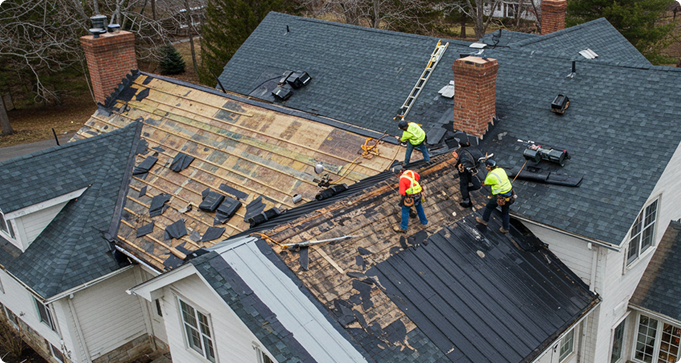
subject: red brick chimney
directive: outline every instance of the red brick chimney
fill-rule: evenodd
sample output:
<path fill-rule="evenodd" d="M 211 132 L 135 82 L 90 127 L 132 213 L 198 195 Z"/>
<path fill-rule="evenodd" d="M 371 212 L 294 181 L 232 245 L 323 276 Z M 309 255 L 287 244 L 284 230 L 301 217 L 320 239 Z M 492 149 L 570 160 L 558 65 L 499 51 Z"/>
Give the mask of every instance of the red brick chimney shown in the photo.
<path fill-rule="evenodd" d="M 488 123 L 492 122 L 495 115 L 496 81 L 497 71 L 499 67 L 497 60 L 492 58 L 484 59 L 477 57 L 470 56 L 464 58 L 460 58 L 455 61 L 452 67 L 454 74 L 455 89 L 454 102 L 454 129 L 464 131 L 469 134 L 482 138 L 488 127 Z"/>
<path fill-rule="evenodd" d="M 565 19 L 567 4 L 567 0 L 541 0 L 541 34 L 544 35 L 564 29 L 565 25 Z"/>
<path fill-rule="evenodd" d="M 134 37 L 132 33 L 125 31 L 120 31 L 115 33 L 110 32 L 102 34 L 97 37 L 90 35 L 84 36 L 80 38 L 81 44 L 84 49 L 96 101 L 104 105 L 106 97 L 110 95 L 125 76 L 132 70 L 138 68 L 135 54 Z"/>

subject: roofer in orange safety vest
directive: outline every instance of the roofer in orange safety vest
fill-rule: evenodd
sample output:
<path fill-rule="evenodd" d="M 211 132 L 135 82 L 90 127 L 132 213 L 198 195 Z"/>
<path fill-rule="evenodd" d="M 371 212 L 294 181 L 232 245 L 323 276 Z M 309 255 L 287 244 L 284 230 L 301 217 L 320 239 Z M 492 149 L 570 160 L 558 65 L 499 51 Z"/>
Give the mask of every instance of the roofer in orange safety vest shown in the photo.
<path fill-rule="evenodd" d="M 396 138 L 401 142 L 407 142 L 407 148 L 405 155 L 404 166 L 408 165 L 410 160 L 413 149 L 416 148 L 420 150 L 423 156 L 423 158 L 426 162 L 431 160 L 426 145 L 427 140 L 425 131 L 417 124 L 412 122 L 408 122 L 401 120 L 398 124 L 399 129 L 403 130 L 402 136 Z"/>
<path fill-rule="evenodd" d="M 399 233 L 404 233 L 408 230 L 409 217 L 409 213 L 411 206 L 415 207 L 417 214 L 422 225 L 427 225 L 428 221 L 426 217 L 422 206 L 423 190 L 422 186 L 418 182 L 420 178 L 419 174 L 411 170 L 406 170 L 400 165 L 396 165 L 391 170 L 399 179 L 399 194 L 403 196 L 400 202 L 401 210 L 401 222 L 400 226 L 394 226 L 394 230 Z"/>
<path fill-rule="evenodd" d="M 499 231 L 503 233 L 508 233 L 510 226 L 510 219 L 509 210 L 510 206 L 515 200 L 515 194 L 513 191 L 512 185 L 504 169 L 497 166 L 495 160 L 489 159 L 484 162 L 488 173 L 482 185 L 487 185 L 491 186 L 492 195 L 490 200 L 487 204 L 484 209 L 482 218 L 476 216 L 476 221 L 483 225 L 487 225 L 492 212 L 498 205 L 501 206 L 502 218 L 502 226 Z"/>

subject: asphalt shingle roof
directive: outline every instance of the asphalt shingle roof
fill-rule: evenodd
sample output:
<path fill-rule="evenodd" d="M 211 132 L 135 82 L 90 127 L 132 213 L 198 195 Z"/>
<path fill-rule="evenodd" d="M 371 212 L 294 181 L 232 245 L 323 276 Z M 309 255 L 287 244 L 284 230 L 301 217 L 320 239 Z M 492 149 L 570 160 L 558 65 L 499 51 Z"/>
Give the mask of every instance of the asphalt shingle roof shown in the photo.
<path fill-rule="evenodd" d="M 559 173 L 585 177 L 580 187 L 574 188 L 515 181 L 520 198 L 511 210 L 524 217 L 578 235 L 616 245 L 621 243 L 681 141 L 681 128 L 677 127 L 681 106 L 674 98 L 681 92 L 681 69 L 652 66 L 602 18 L 548 35 L 529 37 L 510 46 L 484 50 L 487 56 L 498 60 L 496 112 L 501 121 L 485 136 L 484 147 L 494 153 L 503 168 L 521 167 L 523 163 L 521 139 L 567 149 L 572 157 Z M 313 77 L 308 85 L 294 93 L 284 105 L 378 131 L 399 132 L 393 118 L 421 74 L 438 38 L 365 28 L 275 13 L 270 13 L 229 62 L 220 78 L 226 89 L 247 95 L 263 81 L 261 75 L 274 70 L 305 70 Z M 453 100 L 441 97 L 437 92 L 454 78 L 451 66 L 455 60 L 474 51 L 467 42 L 450 40 L 450 45 L 407 117 L 431 130 L 450 125 L 453 118 Z M 572 103 L 562 117 L 550 112 L 550 104 L 558 94 L 566 94 Z M 599 55 L 599 59 L 587 60 L 577 52 L 589 47 Z M 567 80 L 572 60 L 576 60 L 576 76 Z M 557 169 L 543 161 L 538 166 L 548 170 Z"/>
<path fill-rule="evenodd" d="M 0 204 L 26 206 L 43 200 L 49 195 L 55 197 L 87 186 L 86 191 L 76 200 L 69 201 L 58 215 L 23 253 L 7 241 L 0 237 L 0 262 L 8 271 L 43 297 L 47 298 L 112 272 L 119 268 L 112 255 L 104 235 L 109 229 L 121 188 L 134 153 L 134 141 L 138 138 L 139 126 L 134 124 L 123 129 L 89 139 L 77 141 L 0 163 L 0 177 L 10 185 L 23 185 L 12 193 L 3 193 L 0 197 Z M 15 196 L 24 195 L 30 204 Z M 5 197 L 11 201 L 5 203 Z"/>
<path fill-rule="evenodd" d="M 679 279 L 678 268 L 681 264 L 681 220 L 677 221 L 671 221 L 644 273 L 630 301 L 631 304 L 660 313 L 677 320 L 681 322 L 681 283 Z"/>

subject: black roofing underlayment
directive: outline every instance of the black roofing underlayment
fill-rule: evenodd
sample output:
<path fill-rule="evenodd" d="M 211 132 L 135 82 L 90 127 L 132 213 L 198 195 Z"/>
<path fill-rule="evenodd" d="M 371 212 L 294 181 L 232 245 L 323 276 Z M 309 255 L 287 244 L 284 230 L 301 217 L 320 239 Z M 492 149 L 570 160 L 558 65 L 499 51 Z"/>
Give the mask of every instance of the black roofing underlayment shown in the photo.
<path fill-rule="evenodd" d="M 225 192 L 234 196 L 238 199 L 242 200 L 246 200 L 248 197 L 250 195 L 225 184 L 220 184 L 219 189 Z"/>
<path fill-rule="evenodd" d="M 206 231 L 201 238 L 201 242 L 206 242 L 214 240 L 220 238 L 226 229 L 222 227 L 218 227 L 210 226 Z"/>
<path fill-rule="evenodd" d="M 185 219 L 179 219 L 179 220 L 165 227 L 164 238 L 166 240 L 174 239 L 178 239 L 185 235 L 187 235 L 187 231 L 185 225 Z"/>
<path fill-rule="evenodd" d="M 154 196 L 151 202 L 149 210 L 150 217 L 161 215 L 169 206 L 165 204 L 171 199 L 171 195 L 163 193 L 158 195 Z"/>
<path fill-rule="evenodd" d="M 155 156 L 150 156 L 144 159 L 144 161 L 134 168 L 133 173 L 133 175 L 142 175 L 148 173 L 149 171 L 154 165 L 158 160 Z"/>
<path fill-rule="evenodd" d="M 516 231 L 506 235 L 497 232 L 500 218 L 495 214 L 489 227 L 481 231 L 477 229 L 473 214 L 431 236 L 427 246 L 403 250 L 370 269 L 366 274 L 377 280 L 398 307 L 454 362 L 472 362 L 516 363 L 530 361 L 598 302 L 598 297 L 558 259 L 545 248 L 530 252 L 516 248 L 513 241 L 524 237 Z"/>

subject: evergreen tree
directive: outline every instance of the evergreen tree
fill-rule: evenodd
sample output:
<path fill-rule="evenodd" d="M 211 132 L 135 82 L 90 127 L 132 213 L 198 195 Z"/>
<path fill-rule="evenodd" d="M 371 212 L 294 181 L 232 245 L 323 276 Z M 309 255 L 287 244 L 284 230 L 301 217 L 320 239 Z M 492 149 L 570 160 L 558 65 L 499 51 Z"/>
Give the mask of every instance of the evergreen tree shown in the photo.
<path fill-rule="evenodd" d="M 284 11 L 286 5 L 285 0 L 208 0 L 202 34 L 201 50 L 202 66 L 200 72 L 200 79 L 202 83 L 212 85 L 216 84 L 215 77 L 220 75 L 225 65 L 248 37 L 270 11 Z"/>
<path fill-rule="evenodd" d="M 162 48 L 162 53 L 163 55 L 160 63 L 161 69 L 162 74 L 170 75 L 179 74 L 185 72 L 186 65 L 180 54 L 174 46 L 170 45 L 167 45 Z"/>
<path fill-rule="evenodd" d="M 662 21 L 668 6 L 674 4 L 674 0 L 570 0 L 568 4 L 566 20 L 566 27 L 604 17 L 631 43 L 645 56 L 653 63 L 661 62 L 663 57 L 658 53 L 669 44 L 669 36 L 674 28 L 674 24 Z"/>

